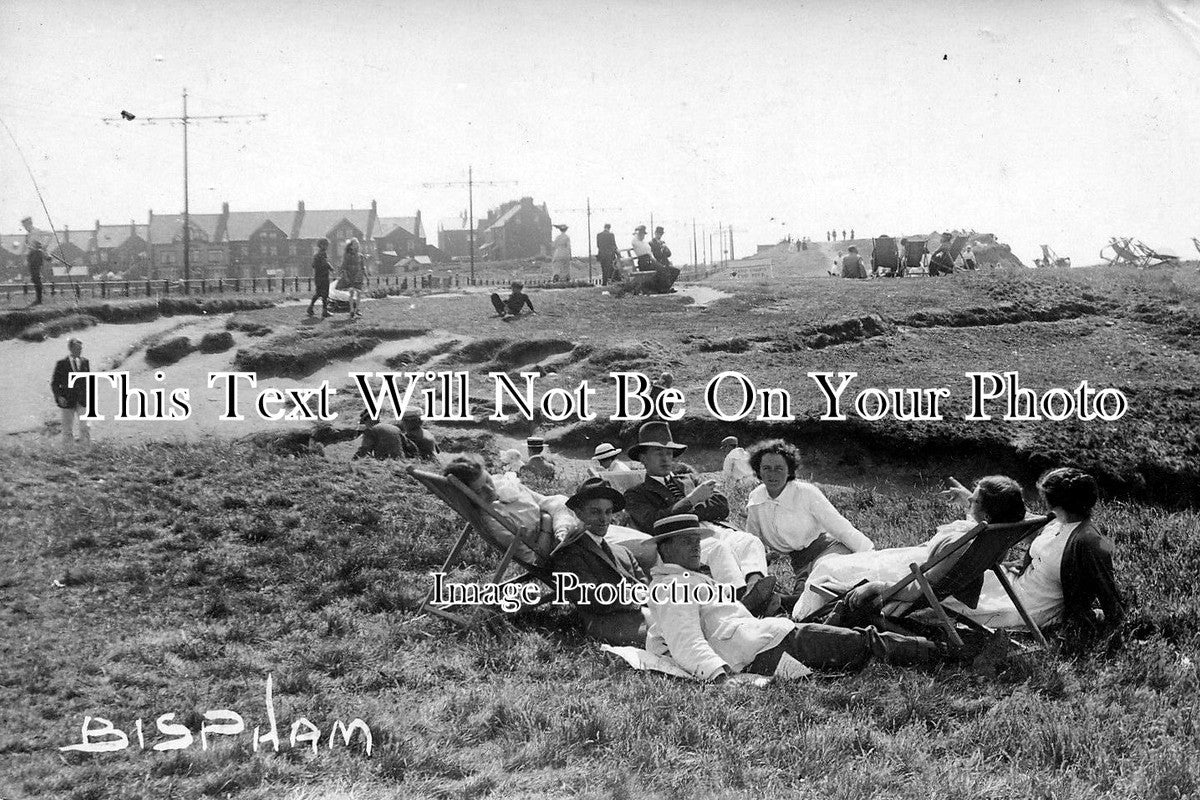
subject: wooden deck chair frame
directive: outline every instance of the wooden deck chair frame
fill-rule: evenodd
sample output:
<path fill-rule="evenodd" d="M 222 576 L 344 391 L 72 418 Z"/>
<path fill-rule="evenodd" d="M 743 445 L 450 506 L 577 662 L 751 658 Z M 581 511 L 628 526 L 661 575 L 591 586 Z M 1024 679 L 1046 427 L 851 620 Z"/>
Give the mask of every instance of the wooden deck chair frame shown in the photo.
<path fill-rule="evenodd" d="M 1178 256 L 1162 254 L 1159 253 L 1144 243 L 1139 240 L 1132 243 L 1132 247 L 1135 251 L 1141 254 L 1144 259 L 1142 266 L 1145 268 L 1168 265 L 1172 266 L 1177 265 L 1180 260 Z"/>
<path fill-rule="evenodd" d="M 409 466 L 406 472 L 442 501 L 466 523 L 442 565 L 441 571 L 445 573 L 457 563 L 473 531 L 486 543 L 502 554 L 500 562 L 493 574 L 491 582 L 498 583 L 514 559 L 517 547 L 523 540 L 516 525 L 492 509 L 489 504 L 454 476 L 445 476 Z M 502 583 L 519 583 L 536 579 L 553 586 L 553 578 L 549 569 L 515 560 L 525 572 Z M 434 589 L 431 589 L 419 608 L 463 627 L 473 627 L 472 622 L 464 617 L 432 604 Z M 507 546 L 496 540 L 487 528 L 485 517 L 494 520 L 513 535 L 513 541 Z"/>
<path fill-rule="evenodd" d="M 959 647 L 963 645 L 951 617 L 977 630 L 989 630 L 964 615 L 946 609 L 941 601 L 964 587 L 990 570 L 994 573 L 1024 622 L 1042 647 L 1048 646 L 1046 639 L 1013 589 L 1001 561 L 1011 547 L 1037 532 L 1053 519 L 1053 514 L 1012 523 L 994 524 L 980 523 L 936 556 L 921 565 L 909 564 L 910 573 L 888 587 L 880 596 L 885 620 L 901 620 L 917 610 L 929 608 L 950 642 Z M 896 597 L 915 581 L 923 593 L 917 600 L 899 602 Z M 951 558 L 956 559 L 946 571 L 931 580 L 928 575 Z M 816 617 L 829 609 L 832 604 L 828 604 L 808 618 Z"/>

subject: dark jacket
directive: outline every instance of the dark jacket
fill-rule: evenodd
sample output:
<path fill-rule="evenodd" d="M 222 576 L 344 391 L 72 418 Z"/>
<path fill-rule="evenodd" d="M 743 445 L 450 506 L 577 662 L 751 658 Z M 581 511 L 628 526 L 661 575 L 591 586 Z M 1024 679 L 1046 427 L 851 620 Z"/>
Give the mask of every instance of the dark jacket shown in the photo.
<path fill-rule="evenodd" d="M 327 253 L 318 252 L 313 258 L 312 267 L 314 279 L 318 283 L 329 283 L 332 267 L 328 257 Z"/>
<path fill-rule="evenodd" d="M 362 437 L 362 444 L 353 457 L 355 459 L 370 455 L 379 460 L 401 458 L 416 452 L 414 448 L 397 426 L 385 423 L 379 423 L 364 430 Z"/>
<path fill-rule="evenodd" d="M 597 234 L 596 240 L 598 255 L 602 257 L 615 254 L 618 252 L 615 236 L 611 231 L 603 231 Z"/>
<path fill-rule="evenodd" d="M 633 487 L 625 492 L 626 510 L 635 527 L 647 533 L 652 533 L 655 522 L 674 513 L 692 513 L 697 515 L 701 521 L 712 522 L 722 522 L 727 519 L 729 511 L 727 498 L 718 490 L 714 490 L 712 496 L 702 504 L 676 512 L 671 511 L 676 502 L 668 487 L 648 475 L 643 483 Z M 679 476 L 683 483 L 685 495 L 695 488 L 695 482 L 688 476 Z"/>
<path fill-rule="evenodd" d="M 39 248 L 32 248 L 27 255 L 27 263 L 31 276 L 35 282 L 40 281 L 41 277 L 40 271 L 44 263 L 45 257 L 44 252 Z"/>
<path fill-rule="evenodd" d="M 72 387 L 68 388 L 68 381 L 71 370 L 70 356 L 56 362 L 51 381 L 51 386 L 57 405 L 61 408 L 81 408 L 85 406 L 87 401 L 87 394 L 86 383 L 78 379 Z M 86 358 L 80 357 L 80 368 L 77 372 L 90 372 L 90 363 Z"/>
<path fill-rule="evenodd" d="M 650 248 L 655 259 L 661 264 L 670 266 L 670 257 L 672 254 L 670 248 L 664 243 L 662 239 L 656 237 L 650 240 Z"/>
<path fill-rule="evenodd" d="M 1090 521 L 1085 521 L 1071 533 L 1064 548 L 1060 573 L 1064 597 L 1063 623 L 1085 635 L 1105 632 L 1117 626 L 1125 616 L 1124 602 L 1116 585 L 1112 557 L 1114 547 L 1111 540 L 1099 533 Z M 1098 602 L 1104 614 L 1103 622 L 1096 617 L 1093 606 Z"/>
<path fill-rule="evenodd" d="M 589 534 L 583 532 L 558 548 L 551 557 L 552 569 L 556 572 L 572 573 L 581 583 L 604 584 L 636 583 L 649 584 L 649 579 L 628 549 L 618 544 L 608 544 L 613 556 L 609 558 Z M 641 607 L 636 604 L 615 604 L 604 606 L 591 603 L 580 609 L 595 614 L 614 613 L 620 611 L 635 611 Z M 575 597 L 568 594 L 567 599 L 574 603 L 578 601 L 578 592 Z"/>

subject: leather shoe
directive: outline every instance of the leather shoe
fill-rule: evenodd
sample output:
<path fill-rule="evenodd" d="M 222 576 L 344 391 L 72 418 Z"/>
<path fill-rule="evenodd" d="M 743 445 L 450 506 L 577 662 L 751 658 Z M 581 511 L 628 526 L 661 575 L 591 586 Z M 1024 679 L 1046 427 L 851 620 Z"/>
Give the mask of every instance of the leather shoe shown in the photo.
<path fill-rule="evenodd" d="M 764 576 L 745 592 L 740 601 L 752 614 L 761 611 L 771 599 L 777 584 L 778 580 L 775 576 Z"/>

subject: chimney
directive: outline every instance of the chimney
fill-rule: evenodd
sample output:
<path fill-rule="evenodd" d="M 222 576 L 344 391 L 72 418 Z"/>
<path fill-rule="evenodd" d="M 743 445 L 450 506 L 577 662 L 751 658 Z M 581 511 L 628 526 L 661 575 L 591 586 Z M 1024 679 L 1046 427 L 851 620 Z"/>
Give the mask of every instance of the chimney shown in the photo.
<path fill-rule="evenodd" d="M 136 226 L 135 222 L 131 218 L 130 225 L 130 236 L 136 236 Z"/>
<path fill-rule="evenodd" d="M 306 212 L 305 201 L 298 201 L 297 211 L 294 218 L 291 234 L 291 239 L 298 239 L 302 228 L 303 220 Z"/>
<path fill-rule="evenodd" d="M 63 233 L 64 237 L 64 243 L 70 244 L 70 233 L 69 226 L 64 225 Z"/>

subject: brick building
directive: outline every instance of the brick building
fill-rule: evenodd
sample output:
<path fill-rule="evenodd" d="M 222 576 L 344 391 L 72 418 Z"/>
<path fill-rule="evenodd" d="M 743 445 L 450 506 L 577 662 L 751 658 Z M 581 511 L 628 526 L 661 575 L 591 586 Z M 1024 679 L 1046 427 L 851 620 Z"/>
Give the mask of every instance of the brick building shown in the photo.
<path fill-rule="evenodd" d="M 489 212 L 488 216 L 481 225 L 476 237 L 476 245 L 484 258 L 491 260 L 525 259 L 549 255 L 551 244 L 551 218 L 545 203 L 539 206 L 534 204 L 532 197 L 524 197 L 519 200 L 510 201 Z"/>

